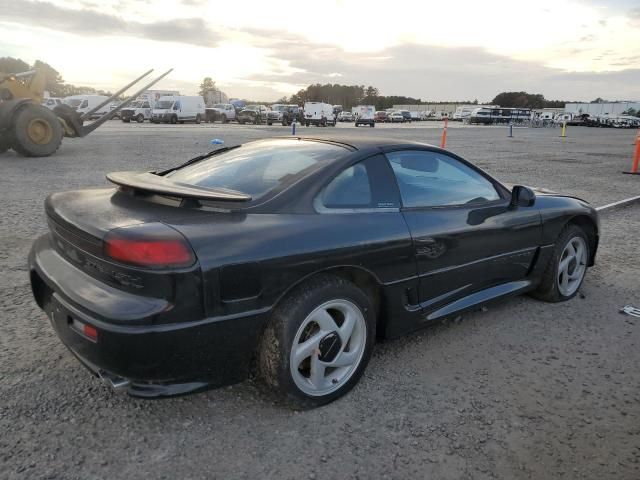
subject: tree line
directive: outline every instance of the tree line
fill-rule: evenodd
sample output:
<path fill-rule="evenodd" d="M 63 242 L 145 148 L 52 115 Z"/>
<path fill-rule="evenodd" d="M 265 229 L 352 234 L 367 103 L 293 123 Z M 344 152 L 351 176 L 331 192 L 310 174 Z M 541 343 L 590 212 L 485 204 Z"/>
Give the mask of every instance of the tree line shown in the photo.
<path fill-rule="evenodd" d="M 394 105 L 400 104 L 415 105 L 427 103 L 421 99 L 412 97 L 391 95 L 391 96 L 380 95 L 379 89 L 373 86 L 358 85 L 322 84 L 319 83 L 310 85 L 294 94 L 289 97 L 282 97 L 277 103 L 286 103 L 302 105 L 306 102 L 323 102 L 335 105 L 341 105 L 346 109 L 350 109 L 355 106 L 360 105 L 374 105 L 377 110 L 382 110 L 390 108 Z M 472 101 L 432 102 L 433 103 L 459 103 L 478 104 L 477 100 Z"/>

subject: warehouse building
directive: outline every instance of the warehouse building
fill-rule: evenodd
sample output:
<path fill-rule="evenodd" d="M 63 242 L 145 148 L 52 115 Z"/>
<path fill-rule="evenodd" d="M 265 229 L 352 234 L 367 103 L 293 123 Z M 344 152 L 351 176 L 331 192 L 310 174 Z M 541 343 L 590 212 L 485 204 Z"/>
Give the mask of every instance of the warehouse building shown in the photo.
<path fill-rule="evenodd" d="M 613 116 L 619 116 L 631 110 L 638 112 L 640 111 L 640 102 L 624 101 L 619 102 L 593 103 L 567 103 L 565 106 L 565 112 L 577 115 L 588 114 L 592 117 Z"/>

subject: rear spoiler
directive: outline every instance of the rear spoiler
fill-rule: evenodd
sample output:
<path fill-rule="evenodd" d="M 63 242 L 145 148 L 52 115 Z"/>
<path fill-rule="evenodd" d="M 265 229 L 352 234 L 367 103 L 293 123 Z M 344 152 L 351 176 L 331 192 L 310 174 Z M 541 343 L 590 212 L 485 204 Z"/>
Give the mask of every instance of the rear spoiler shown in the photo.
<path fill-rule="evenodd" d="M 117 185 L 153 193 L 183 198 L 191 198 L 203 200 L 222 201 L 234 201 L 245 202 L 253 200 L 251 196 L 242 192 L 223 188 L 208 188 L 185 184 L 178 182 L 174 182 L 169 178 L 157 175 L 150 172 L 144 172 L 126 171 L 124 172 L 114 172 L 107 174 L 106 178 L 111 182 Z"/>

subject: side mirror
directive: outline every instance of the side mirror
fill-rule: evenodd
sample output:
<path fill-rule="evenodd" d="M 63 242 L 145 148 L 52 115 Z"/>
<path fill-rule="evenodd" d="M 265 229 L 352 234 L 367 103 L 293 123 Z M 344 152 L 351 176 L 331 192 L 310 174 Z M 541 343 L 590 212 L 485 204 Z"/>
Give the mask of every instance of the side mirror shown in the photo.
<path fill-rule="evenodd" d="M 510 207 L 530 207 L 534 205 L 536 197 L 534 192 L 529 188 L 525 186 L 519 185 L 513 186 L 512 193 L 510 203 Z"/>

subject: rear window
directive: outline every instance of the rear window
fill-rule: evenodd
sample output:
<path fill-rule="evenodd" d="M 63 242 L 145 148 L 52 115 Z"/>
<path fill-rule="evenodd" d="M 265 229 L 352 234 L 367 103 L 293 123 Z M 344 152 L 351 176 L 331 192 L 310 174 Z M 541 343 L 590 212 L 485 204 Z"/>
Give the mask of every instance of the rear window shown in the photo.
<path fill-rule="evenodd" d="M 256 200 L 268 194 L 285 188 L 301 178 L 345 154 L 346 148 L 339 146 L 320 142 L 279 139 L 252 142 L 216 155 L 192 165 L 186 166 L 166 175 L 173 181 L 208 188 L 224 188 L 234 190 L 251 195 L 252 199 Z"/>

